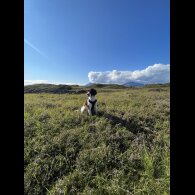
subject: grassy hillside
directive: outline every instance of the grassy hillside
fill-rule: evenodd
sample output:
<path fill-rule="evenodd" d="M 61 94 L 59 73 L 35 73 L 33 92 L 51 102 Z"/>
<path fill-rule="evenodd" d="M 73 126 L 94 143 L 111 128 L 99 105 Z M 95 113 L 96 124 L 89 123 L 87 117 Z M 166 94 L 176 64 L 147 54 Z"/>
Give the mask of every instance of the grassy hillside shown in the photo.
<path fill-rule="evenodd" d="M 141 87 L 139 86 L 127 86 L 115 84 L 92 84 L 89 86 L 70 85 L 65 85 L 43 84 L 33 84 L 35 85 L 30 85 L 24 86 L 24 93 L 52 93 L 56 94 L 75 93 L 84 93 L 91 88 L 95 88 L 101 91 L 106 89 L 107 91 L 115 89 L 123 89 L 132 88 L 136 89 Z M 165 87 L 169 87 L 169 84 L 151 84 L 143 86 L 146 88 L 157 88 L 161 90 L 162 89 Z"/>
<path fill-rule="evenodd" d="M 49 93 L 60 94 L 71 93 L 75 93 L 84 92 L 84 93 L 90 88 L 94 88 L 103 89 L 101 88 L 108 89 L 124 89 L 128 87 L 126 87 L 121 85 L 113 84 L 96 84 L 86 87 L 88 86 L 70 85 L 62 85 L 44 84 L 37 84 L 33 85 L 30 85 L 24 86 L 24 93 Z"/>
<path fill-rule="evenodd" d="M 169 194 L 170 170 L 170 158 L 169 151 L 170 147 L 169 132 L 169 86 L 157 91 L 156 88 L 138 88 L 116 89 L 118 90 L 99 89 L 97 96 L 99 104 L 99 112 L 98 116 L 88 117 L 90 116 L 80 114 L 80 108 L 86 98 L 86 94 L 25 94 L 24 117 L 25 121 L 24 126 L 24 143 L 25 147 L 24 152 L 24 170 L 25 194 L 32 195 L 40 194 L 44 195 L 77 194 L 87 195 L 92 194 L 115 194 L 131 194 L 136 195 L 149 194 L 162 195 Z"/>
<path fill-rule="evenodd" d="M 24 93 L 44 93 L 42 92 L 47 93 L 65 93 L 70 90 L 72 89 L 72 87 L 68 85 L 61 85 L 45 84 L 34 84 L 36 85 L 32 85 L 24 86 Z"/>
<path fill-rule="evenodd" d="M 122 85 L 114 84 L 95 84 L 85 87 L 88 88 L 103 88 L 106 89 L 104 88 L 111 89 L 125 89 L 129 87 L 127 87 Z"/>

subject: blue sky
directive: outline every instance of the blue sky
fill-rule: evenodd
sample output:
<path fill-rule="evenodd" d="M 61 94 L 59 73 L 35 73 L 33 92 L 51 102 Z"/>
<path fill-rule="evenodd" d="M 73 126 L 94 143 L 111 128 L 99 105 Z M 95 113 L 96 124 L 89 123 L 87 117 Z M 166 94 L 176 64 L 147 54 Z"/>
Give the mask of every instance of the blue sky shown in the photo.
<path fill-rule="evenodd" d="M 169 82 L 170 56 L 170 0 L 84 0 L 24 0 L 24 78 L 27 83 L 45 82 L 62 83 L 72 83 L 85 84 L 89 82 L 114 83 L 119 83 L 128 81 L 147 82 Z"/>

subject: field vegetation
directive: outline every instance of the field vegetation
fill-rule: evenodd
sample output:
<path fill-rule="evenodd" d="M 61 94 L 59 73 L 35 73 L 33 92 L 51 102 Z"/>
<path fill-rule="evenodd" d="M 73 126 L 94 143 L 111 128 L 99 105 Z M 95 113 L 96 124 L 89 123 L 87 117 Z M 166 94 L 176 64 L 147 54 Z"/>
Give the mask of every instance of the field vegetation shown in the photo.
<path fill-rule="evenodd" d="M 124 87 L 124 88 L 96 86 L 98 103 L 98 115 L 90 117 L 85 114 L 80 114 L 80 108 L 87 97 L 86 93 L 76 94 L 71 94 L 67 93 L 61 94 L 49 92 L 24 94 L 24 182 L 24 193 L 27 195 L 60 195 L 64 194 L 97 195 L 124 195 L 128 194 L 137 195 L 147 194 L 152 195 L 165 195 L 170 193 L 170 135 L 169 122 L 170 118 L 169 85 L 153 85 L 155 86 L 137 87 Z M 81 88 L 86 91 L 89 88 Z M 67 89 L 69 90 L 74 89 L 74 87 Z"/>

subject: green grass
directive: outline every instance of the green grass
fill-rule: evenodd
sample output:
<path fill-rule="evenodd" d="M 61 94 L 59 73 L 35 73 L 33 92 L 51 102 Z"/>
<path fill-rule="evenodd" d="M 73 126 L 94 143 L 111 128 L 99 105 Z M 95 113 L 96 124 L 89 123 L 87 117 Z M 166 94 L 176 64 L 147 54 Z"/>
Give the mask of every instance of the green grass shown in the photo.
<path fill-rule="evenodd" d="M 169 151 L 170 147 L 169 124 L 170 113 L 169 100 L 169 86 L 161 87 L 157 87 L 164 90 L 156 90 L 156 85 L 154 89 L 145 87 L 141 88 L 113 89 L 98 89 L 97 97 L 99 105 L 99 112 L 97 116 L 90 117 L 80 113 L 80 109 L 87 96 L 84 94 L 25 94 L 24 127 L 24 146 L 24 174 L 25 194 L 29 195 L 48 194 L 56 195 L 63 194 L 95 194 L 100 195 L 131 194 L 135 195 L 150 194 L 164 195 L 170 193 L 170 158 Z"/>

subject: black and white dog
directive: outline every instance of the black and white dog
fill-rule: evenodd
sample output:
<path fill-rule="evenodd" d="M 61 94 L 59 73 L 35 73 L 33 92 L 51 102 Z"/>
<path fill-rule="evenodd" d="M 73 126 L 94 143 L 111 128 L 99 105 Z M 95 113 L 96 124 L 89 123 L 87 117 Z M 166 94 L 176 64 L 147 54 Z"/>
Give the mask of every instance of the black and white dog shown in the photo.
<path fill-rule="evenodd" d="M 97 114 L 97 100 L 95 96 L 97 93 L 98 92 L 94 89 L 90 89 L 87 94 L 88 96 L 88 98 L 85 102 L 81 108 L 81 113 L 84 113 L 82 112 L 87 111 L 90 116 L 96 114 Z"/>

